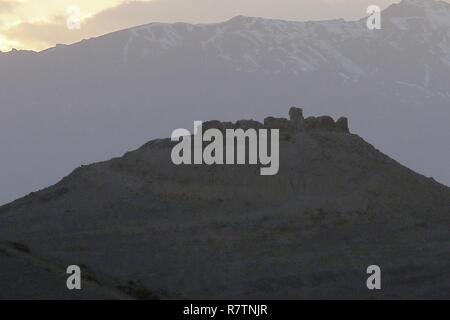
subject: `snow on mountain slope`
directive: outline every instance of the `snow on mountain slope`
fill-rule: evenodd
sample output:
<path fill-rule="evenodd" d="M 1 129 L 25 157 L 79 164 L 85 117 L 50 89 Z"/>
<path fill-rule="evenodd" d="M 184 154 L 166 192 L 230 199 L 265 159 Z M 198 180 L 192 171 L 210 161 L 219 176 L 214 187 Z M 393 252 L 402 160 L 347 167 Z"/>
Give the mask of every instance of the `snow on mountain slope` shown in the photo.
<path fill-rule="evenodd" d="M 450 5 L 444 2 L 429 0 L 404 0 L 399 4 L 391 5 L 382 14 L 382 30 L 366 29 L 366 20 L 352 21 L 295 22 L 238 16 L 224 23 L 194 25 L 183 23 L 170 24 L 154 23 L 87 40 L 71 45 L 62 45 L 37 53 L 20 51 L 0 54 L 0 148 L 2 152 L 0 171 L 0 202 L 11 200 L 25 193 L 53 183 L 78 165 L 109 158 L 136 147 L 152 138 L 169 135 L 173 129 L 180 127 L 191 128 L 193 120 L 249 118 L 261 119 L 266 114 L 280 115 L 286 107 L 293 105 L 303 106 L 315 113 L 347 115 L 355 126 L 353 130 L 405 165 L 450 185 L 450 147 L 448 123 L 450 119 Z"/>

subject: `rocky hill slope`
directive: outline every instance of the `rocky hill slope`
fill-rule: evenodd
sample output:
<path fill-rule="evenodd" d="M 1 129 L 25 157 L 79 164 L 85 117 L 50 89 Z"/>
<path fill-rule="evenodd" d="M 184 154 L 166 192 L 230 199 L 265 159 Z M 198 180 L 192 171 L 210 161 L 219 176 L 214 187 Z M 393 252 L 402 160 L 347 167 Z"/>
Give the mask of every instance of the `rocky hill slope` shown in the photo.
<path fill-rule="evenodd" d="M 276 176 L 260 176 L 258 166 L 240 165 L 221 165 L 174 166 L 169 157 L 174 143 L 167 139 L 155 140 L 120 158 L 79 168 L 54 186 L 32 194 L 0 208 L 0 238 L 27 248 L 33 255 L 62 267 L 76 263 L 89 271 L 89 278 L 109 290 L 117 290 L 137 298 L 194 298 L 198 299 L 245 298 L 450 298 L 448 242 L 450 237 L 450 189 L 399 164 L 347 130 L 345 118 L 335 123 L 330 117 L 302 119 L 306 125 L 297 130 L 292 130 L 295 119 L 275 122 L 281 124 L 280 169 Z M 382 291 L 373 292 L 366 289 L 366 267 L 375 264 L 382 268 Z M 0 263 L 0 274 L 9 273 L 9 278 L 34 277 L 11 269 Z M 36 285 L 55 291 L 60 283 L 42 281 Z M 267 118 L 265 125 L 273 124 L 274 118 Z M 10 292 L 1 294 L 15 296 L 14 287 Z M 79 292 L 79 299 L 91 291 Z M 235 127 L 250 123 L 239 121 Z"/>
<path fill-rule="evenodd" d="M 294 105 L 301 101 L 311 114 L 348 115 L 356 131 L 396 160 L 416 171 L 450 185 L 450 143 L 448 138 L 448 124 L 450 117 L 450 3 L 430 0 L 404 0 L 382 11 L 382 30 L 367 30 L 364 9 L 358 22 L 340 20 L 307 22 L 278 20 L 241 16 L 216 24 L 153 23 L 109 34 L 70 45 L 61 45 L 38 53 L 19 51 L 0 54 L 0 149 L 3 155 L 0 170 L 0 204 L 6 203 L 32 191 L 56 183 L 73 167 L 115 157 L 152 139 L 167 136 L 173 128 L 190 126 L 194 120 L 255 118 L 261 121 L 266 114 L 281 116 L 285 111 L 281 106 Z"/>

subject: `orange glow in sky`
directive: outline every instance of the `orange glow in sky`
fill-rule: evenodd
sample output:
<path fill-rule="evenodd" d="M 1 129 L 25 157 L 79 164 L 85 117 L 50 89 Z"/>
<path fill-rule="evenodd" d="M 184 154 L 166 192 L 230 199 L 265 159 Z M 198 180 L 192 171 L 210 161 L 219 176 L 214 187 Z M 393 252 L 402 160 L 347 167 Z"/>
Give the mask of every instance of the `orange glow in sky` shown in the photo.
<path fill-rule="evenodd" d="M 13 48 L 34 50 L 39 51 L 53 46 L 59 43 L 67 44 L 119 30 L 156 21 L 161 22 L 174 22 L 178 21 L 196 23 L 203 23 L 224 21 L 238 15 L 253 16 L 291 20 L 320 20 L 340 18 L 349 19 L 358 19 L 366 16 L 366 10 L 369 5 L 378 5 L 383 9 L 389 5 L 401 0 L 0 0 L 0 51 L 8 51 Z"/>
<path fill-rule="evenodd" d="M 75 7 L 79 8 L 80 15 L 79 19 L 81 23 L 86 19 L 106 9 L 114 7 L 122 3 L 126 2 L 126 0 L 0 0 L 0 51 L 7 51 L 13 48 L 39 50 L 48 47 L 50 44 L 38 39 L 34 40 L 28 37 L 21 37 L 20 32 L 28 32 L 33 33 L 28 30 L 34 26 L 36 29 L 43 28 L 47 25 L 62 24 L 66 24 L 66 20 L 70 18 L 71 14 L 71 8 Z"/>

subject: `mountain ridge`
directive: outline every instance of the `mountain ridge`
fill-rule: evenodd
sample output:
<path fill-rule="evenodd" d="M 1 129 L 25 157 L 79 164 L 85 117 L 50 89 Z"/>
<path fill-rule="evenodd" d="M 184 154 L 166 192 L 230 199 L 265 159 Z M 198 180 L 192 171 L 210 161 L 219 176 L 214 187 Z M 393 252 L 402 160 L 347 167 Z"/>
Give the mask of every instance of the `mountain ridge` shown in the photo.
<path fill-rule="evenodd" d="M 151 22 L 111 32 L 88 38 L 69 44 L 59 44 L 40 51 L 26 50 L 18 50 L 14 48 L 7 52 L 0 52 L 4 54 L 9 53 L 25 52 L 42 53 L 55 49 L 79 44 L 86 41 L 90 41 L 107 36 L 114 35 L 124 32 L 155 26 L 162 26 L 183 25 L 191 28 L 197 26 L 201 27 L 206 26 L 223 25 L 232 22 L 241 22 L 250 23 L 258 20 L 262 21 L 281 22 L 302 24 L 315 23 L 329 23 L 336 22 L 357 23 L 366 22 L 366 17 L 354 20 L 347 20 L 340 18 L 321 20 L 290 20 L 275 18 L 269 18 L 253 16 L 240 15 L 236 15 L 227 20 L 210 23 L 192 23 L 180 21 L 176 22 Z M 391 12 L 397 12 L 397 10 L 414 8 L 427 9 L 434 11 L 450 10 L 450 3 L 439 0 L 402 0 L 398 3 L 393 3 L 381 12 L 391 17 Z"/>
<path fill-rule="evenodd" d="M 348 115 L 357 132 L 401 163 L 427 176 L 431 176 L 445 184 L 450 184 L 450 174 L 446 166 L 450 161 L 450 144 L 446 138 L 450 111 L 450 34 L 446 23 L 428 16 L 423 19 L 383 20 L 383 30 L 367 30 L 364 20 L 349 22 L 291 22 L 258 18 L 244 18 L 212 25 L 159 24 L 131 29 L 65 46 L 59 46 L 41 53 L 21 52 L 1 55 L 0 60 L 0 103 L 2 110 L 0 121 L 0 146 L 3 151 L 3 168 L 0 172 L 0 203 L 7 202 L 31 191 L 54 183 L 67 174 L 73 167 L 110 158 L 137 147 L 152 138 L 166 136 L 174 128 L 190 126 L 193 121 L 204 118 L 231 120 L 237 118 L 262 119 L 266 114 L 281 115 L 278 105 L 296 105 L 299 101 L 315 114 Z M 410 6 L 405 1 L 400 9 Z"/>

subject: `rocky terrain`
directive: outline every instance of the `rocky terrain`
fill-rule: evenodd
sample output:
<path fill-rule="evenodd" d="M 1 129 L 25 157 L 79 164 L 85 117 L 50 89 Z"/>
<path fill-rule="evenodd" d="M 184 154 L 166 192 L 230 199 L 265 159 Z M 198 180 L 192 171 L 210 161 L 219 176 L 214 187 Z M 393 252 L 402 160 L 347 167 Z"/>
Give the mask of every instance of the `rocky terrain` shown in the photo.
<path fill-rule="evenodd" d="M 1 155 L 0 178 L 0 204 L 5 204 L 35 190 L 54 184 L 75 167 L 118 156 L 153 139 L 168 136 L 173 129 L 191 126 L 194 120 L 220 119 L 226 121 L 247 118 L 262 120 L 266 115 L 283 116 L 285 107 L 299 102 L 308 107 L 309 114 L 348 115 L 354 130 L 391 157 L 415 171 L 450 186 L 450 145 L 448 125 L 450 117 L 450 4 L 442 1 L 424 0 L 405 0 L 387 7 L 381 14 L 382 30 L 369 30 L 366 25 L 366 6 L 361 6 L 361 19 L 357 21 L 334 20 L 326 21 L 291 21 L 239 16 L 224 22 L 211 24 L 151 23 L 68 45 L 60 45 L 41 52 L 15 51 L 0 54 L 0 145 Z"/>
<path fill-rule="evenodd" d="M 267 118 L 264 123 L 244 121 L 228 124 L 233 127 L 260 126 L 281 128 L 280 169 L 276 176 L 260 176 L 258 166 L 248 165 L 173 165 L 170 158 L 172 143 L 169 139 L 154 140 L 119 158 L 78 168 L 57 184 L 0 207 L 0 298 L 59 298 L 218 299 L 281 299 L 334 298 L 339 299 L 450 298 L 450 259 L 448 252 L 450 233 L 450 189 L 399 164 L 350 131 L 345 117 L 335 121 L 331 117 L 304 118 L 301 109 L 290 109 L 290 119 Z M 74 264 L 81 265 L 86 285 L 82 291 L 72 292 L 65 290 L 65 267 Z M 366 287 L 366 268 L 374 263 L 382 268 L 382 291 L 369 291 Z M 210 127 L 224 126 L 223 121 L 207 122 Z"/>

